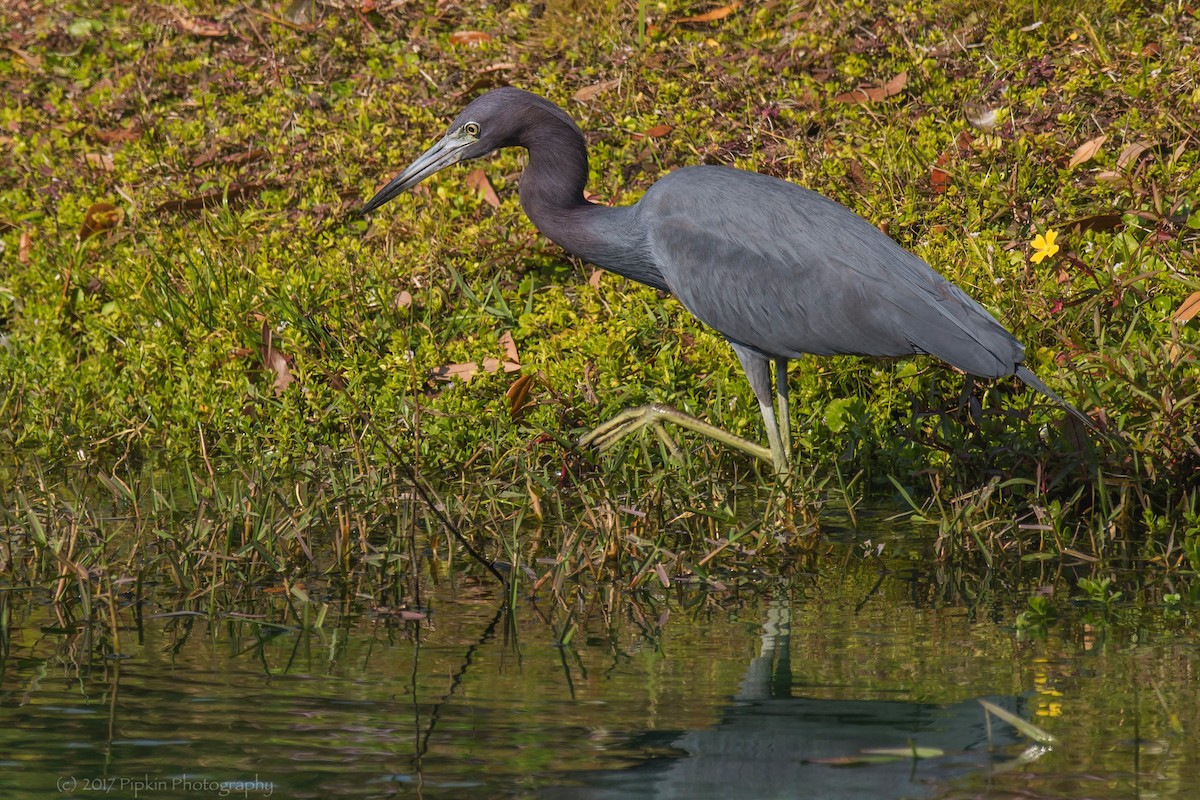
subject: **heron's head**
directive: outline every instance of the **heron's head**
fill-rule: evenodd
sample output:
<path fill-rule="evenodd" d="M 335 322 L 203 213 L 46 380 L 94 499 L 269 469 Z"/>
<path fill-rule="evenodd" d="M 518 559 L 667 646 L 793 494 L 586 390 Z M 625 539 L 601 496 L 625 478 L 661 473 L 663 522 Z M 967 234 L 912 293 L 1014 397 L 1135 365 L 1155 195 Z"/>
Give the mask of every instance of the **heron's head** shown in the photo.
<path fill-rule="evenodd" d="M 525 128 L 531 113 L 542 106 L 555 107 L 536 95 L 510 87 L 504 87 L 489 92 L 472 101 L 455 119 L 444 136 L 375 194 L 364 206 L 362 213 L 369 213 L 444 168 L 462 161 L 478 158 L 504 147 L 520 144 L 521 133 Z"/>

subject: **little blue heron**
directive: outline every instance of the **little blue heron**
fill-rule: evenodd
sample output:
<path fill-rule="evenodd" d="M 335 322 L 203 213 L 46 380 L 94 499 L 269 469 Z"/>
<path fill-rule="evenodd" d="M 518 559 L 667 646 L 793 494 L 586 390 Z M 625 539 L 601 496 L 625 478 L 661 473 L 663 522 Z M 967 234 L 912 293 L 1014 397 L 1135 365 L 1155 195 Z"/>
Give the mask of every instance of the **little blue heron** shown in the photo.
<path fill-rule="evenodd" d="M 471 102 L 450 125 L 449 132 L 367 202 L 362 213 L 370 212 L 445 167 L 511 146 L 525 147 L 530 155 L 518 187 L 521 204 L 536 228 L 570 253 L 612 272 L 674 295 L 691 313 L 726 337 L 741 363 L 760 406 L 770 450 L 657 403 L 626 411 L 582 438 L 581 443 L 603 446 L 648 424 L 669 442 L 660 422 L 668 421 L 705 433 L 786 470 L 790 460 L 787 364 L 803 354 L 854 354 L 872 356 L 933 355 L 966 374 L 995 379 L 1014 375 L 1094 429 L 1093 421 L 1053 392 L 1023 364 L 1024 347 L 969 295 L 861 217 L 836 201 L 783 180 L 727 166 L 697 166 L 677 170 L 660 179 L 632 206 L 606 207 L 585 200 L 588 159 L 583 134 L 563 109 L 539 96 L 510 86 L 489 91 Z M 772 365 L 779 417 L 772 403 Z"/>

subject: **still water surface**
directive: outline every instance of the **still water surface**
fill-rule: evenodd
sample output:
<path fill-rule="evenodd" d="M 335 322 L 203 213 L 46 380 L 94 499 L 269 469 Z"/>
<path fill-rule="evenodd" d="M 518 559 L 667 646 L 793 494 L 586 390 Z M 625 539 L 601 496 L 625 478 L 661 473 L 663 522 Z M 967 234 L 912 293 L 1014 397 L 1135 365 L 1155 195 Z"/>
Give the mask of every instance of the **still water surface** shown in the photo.
<path fill-rule="evenodd" d="M 105 658 L 87 628 L 62 624 L 47 604 L 25 594 L 8 598 L 11 611 L 0 698 L 0 797 L 204 798 L 209 797 L 887 798 L 982 797 L 1194 798 L 1200 796 L 1198 639 L 1185 614 L 1129 609 L 1067 613 L 1045 626 L 1019 632 L 1013 621 L 1025 602 L 1013 586 L 1002 603 L 984 593 L 968 603 L 932 568 L 878 560 L 854 544 L 837 544 L 797 577 L 723 593 L 594 591 L 571 603 L 522 599 L 509 611 L 490 585 L 444 585 L 428 601 L 431 618 L 417 623 L 363 609 L 308 631 L 264 624 L 270 619 L 208 618 L 160 606 L 146 610 L 141 627 L 122 631 L 121 659 Z M 1006 724 L 993 719 L 989 733 L 980 697 L 1038 724 L 1061 740 L 1056 747 L 1037 748 Z M 930 749 L 920 761 L 869 752 L 915 746 Z M 572 622 L 579 627 L 565 648 L 557 643 Z"/>

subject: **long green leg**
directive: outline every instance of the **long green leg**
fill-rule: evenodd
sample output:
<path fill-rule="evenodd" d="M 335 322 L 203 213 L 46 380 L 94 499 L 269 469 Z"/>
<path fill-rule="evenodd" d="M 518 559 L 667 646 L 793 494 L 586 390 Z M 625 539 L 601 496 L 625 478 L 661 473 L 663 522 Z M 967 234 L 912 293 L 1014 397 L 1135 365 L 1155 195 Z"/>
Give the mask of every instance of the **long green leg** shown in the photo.
<path fill-rule="evenodd" d="M 788 471 L 790 462 L 789 450 L 785 447 L 773 405 L 770 362 L 756 352 L 739 345 L 731 343 L 733 349 L 739 358 L 755 396 L 759 403 L 770 447 L 773 463 L 777 472 L 784 473 Z M 786 391 L 786 379 L 783 384 Z"/>
<path fill-rule="evenodd" d="M 778 358 L 774 360 L 775 370 L 775 385 L 778 409 L 778 419 L 781 441 L 785 455 L 790 463 L 792 448 L 790 425 L 789 389 L 787 372 L 788 358 Z"/>

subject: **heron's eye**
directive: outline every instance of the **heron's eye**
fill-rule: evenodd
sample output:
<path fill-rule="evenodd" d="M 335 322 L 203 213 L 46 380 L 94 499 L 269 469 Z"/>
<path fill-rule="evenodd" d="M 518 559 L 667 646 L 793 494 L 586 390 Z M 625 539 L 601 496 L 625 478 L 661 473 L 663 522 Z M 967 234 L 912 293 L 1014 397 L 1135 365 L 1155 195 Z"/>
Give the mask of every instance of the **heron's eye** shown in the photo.
<path fill-rule="evenodd" d="M 463 132 L 472 137 L 477 138 L 480 132 L 480 126 L 474 122 L 465 123 L 462 128 Z"/>

